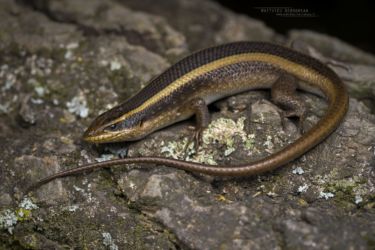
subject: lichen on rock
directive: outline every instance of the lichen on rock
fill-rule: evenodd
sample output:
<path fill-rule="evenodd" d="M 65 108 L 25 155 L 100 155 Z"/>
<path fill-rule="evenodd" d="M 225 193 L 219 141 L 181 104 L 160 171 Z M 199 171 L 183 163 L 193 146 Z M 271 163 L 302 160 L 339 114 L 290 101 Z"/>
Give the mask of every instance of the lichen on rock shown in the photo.
<path fill-rule="evenodd" d="M 212 1 L 188 0 L 163 0 L 155 4 L 153 0 L 94 1 L 74 0 L 32 0 L 28 1 L 0 0 L 0 149 L 0 249 L 282 249 L 372 249 L 375 241 L 374 210 L 375 118 L 373 113 L 375 57 L 335 38 L 314 32 L 293 30 L 286 36 L 278 34 L 260 21 L 233 13 Z M 351 96 L 348 114 L 337 130 L 322 143 L 298 159 L 272 172 L 245 178 L 210 178 L 163 166 L 137 164 L 116 167 L 55 180 L 36 190 L 25 199 L 23 191 L 39 179 L 54 173 L 88 163 L 124 156 L 164 156 L 216 165 L 237 165 L 266 157 L 300 137 L 296 124 L 291 120 L 283 121 L 276 106 L 268 100 L 268 93 L 260 90 L 243 93 L 221 100 L 212 105 L 210 126 L 204 133 L 203 142 L 196 153 L 193 143 L 185 150 L 193 132 L 187 128 L 192 121 L 183 122 L 156 132 L 137 142 L 96 147 L 82 142 L 82 133 L 96 116 L 133 95 L 174 62 L 193 51 L 216 44 L 237 40 L 259 40 L 283 43 L 298 39 L 306 45 L 302 51 L 326 63 L 344 80 Z M 300 93 L 309 110 L 304 126 L 310 129 L 326 110 L 326 102 L 313 94 Z"/>

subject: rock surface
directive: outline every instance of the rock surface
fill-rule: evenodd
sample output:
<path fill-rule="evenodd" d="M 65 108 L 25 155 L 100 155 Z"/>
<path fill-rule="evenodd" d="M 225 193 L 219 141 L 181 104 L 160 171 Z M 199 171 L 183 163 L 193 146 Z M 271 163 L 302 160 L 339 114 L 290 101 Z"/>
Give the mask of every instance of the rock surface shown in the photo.
<path fill-rule="evenodd" d="M 261 22 L 229 12 L 211 1 L 189 0 L 165 0 L 156 5 L 150 0 L 93 1 L 73 0 L 64 1 L 52 0 L 16 1 L 0 0 L 0 184 L 0 249 L 262 249 L 375 249 L 375 119 L 374 115 L 375 77 L 375 57 L 334 38 L 312 32 L 295 30 L 285 37 L 276 33 Z M 74 166 L 112 157 L 108 152 L 124 153 L 123 145 L 115 145 L 106 149 L 93 147 L 81 141 L 82 132 L 95 116 L 135 93 L 153 77 L 183 56 L 197 49 L 234 40 L 260 40 L 287 43 L 291 40 L 301 41 L 305 52 L 329 64 L 347 84 L 351 97 L 349 111 L 343 124 L 324 142 L 299 159 L 274 172 L 254 177 L 235 179 L 210 178 L 160 166 L 134 166 L 108 169 L 54 181 L 40 188 L 25 198 L 22 194 L 26 187 L 43 177 Z M 296 139 L 298 135 L 295 124 L 289 120 L 284 129 L 276 108 L 269 100 L 267 92 L 251 91 L 215 103 L 210 127 L 204 136 L 205 144 L 196 155 L 188 155 L 192 159 L 213 164 L 218 163 L 236 164 L 263 157 Z M 182 157 L 184 145 L 189 134 L 188 121 L 155 133 L 143 140 L 129 145 L 129 155 L 161 155 L 171 157 Z M 305 126 L 310 128 L 324 112 L 325 102 L 316 96 L 303 94 L 310 111 Z"/>

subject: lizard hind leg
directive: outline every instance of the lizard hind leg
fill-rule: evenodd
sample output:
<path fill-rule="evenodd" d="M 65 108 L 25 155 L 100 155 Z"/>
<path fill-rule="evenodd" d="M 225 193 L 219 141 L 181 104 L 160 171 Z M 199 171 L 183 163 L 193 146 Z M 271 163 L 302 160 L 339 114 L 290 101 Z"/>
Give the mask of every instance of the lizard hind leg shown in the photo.
<path fill-rule="evenodd" d="M 271 98 L 273 102 L 282 108 L 281 115 L 283 120 L 290 117 L 297 117 L 299 120 L 298 125 L 298 129 L 300 133 L 304 133 L 303 126 L 304 121 L 306 116 L 306 105 L 302 99 L 297 93 L 297 87 L 298 85 L 297 80 L 294 76 L 287 74 L 282 74 L 276 81 L 271 88 Z"/>
<path fill-rule="evenodd" d="M 198 149 L 202 142 L 202 136 L 203 130 L 207 128 L 210 121 L 210 116 L 207 105 L 203 99 L 199 98 L 192 99 L 189 103 L 190 108 L 194 111 L 196 121 L 196 125 L 193 133 L 194 133 L 192 137 L 188 142 L 185 149 L 185 152 L 187 152 L 187 149 L 192 142 L 194 142 L 195 150 L 196 154 L 198 151 Z"/>

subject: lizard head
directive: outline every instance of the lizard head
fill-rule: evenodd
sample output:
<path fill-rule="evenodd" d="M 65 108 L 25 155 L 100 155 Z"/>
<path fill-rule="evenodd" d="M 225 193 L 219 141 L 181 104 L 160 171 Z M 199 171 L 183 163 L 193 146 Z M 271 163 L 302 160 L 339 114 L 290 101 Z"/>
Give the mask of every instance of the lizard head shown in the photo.
<path fill-rule="evenodd" d="M 142 119 L 142 115 L 138 113 L 133 114 L 130 112 L 124 112 L 124 108 L 121 104 L 103 113 L 96 118 L 94 120 L 85 132 L 83 136 L 84 140 L 91 143 L 107 143 L 125 141 L 131 141 L 138 140 L 148 134 L 143 127 Z"/>

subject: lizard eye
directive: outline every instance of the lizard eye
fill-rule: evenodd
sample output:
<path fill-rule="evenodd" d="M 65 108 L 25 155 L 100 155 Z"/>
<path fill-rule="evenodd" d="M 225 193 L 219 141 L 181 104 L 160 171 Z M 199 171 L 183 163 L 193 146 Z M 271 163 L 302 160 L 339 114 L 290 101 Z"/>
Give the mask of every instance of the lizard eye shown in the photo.
<path fill-rule="evenodd" d="M 108 126 L 108 128 L 107 126 L 105 130 L 109 131 L 113 131 L 117 129 L 117 124 L 112 124 Z"/>

